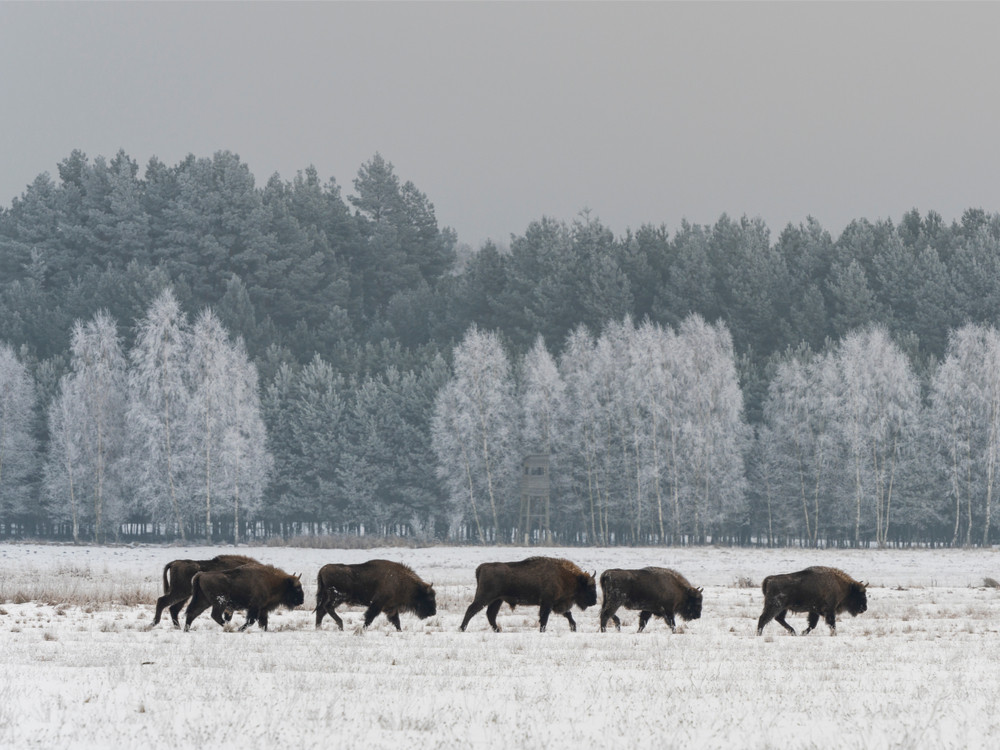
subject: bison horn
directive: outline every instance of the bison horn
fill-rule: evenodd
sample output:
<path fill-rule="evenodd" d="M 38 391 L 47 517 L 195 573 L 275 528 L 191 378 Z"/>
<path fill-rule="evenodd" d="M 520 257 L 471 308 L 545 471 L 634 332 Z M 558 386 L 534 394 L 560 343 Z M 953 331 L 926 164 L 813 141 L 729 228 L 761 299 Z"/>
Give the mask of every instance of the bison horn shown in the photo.
<path fill-rule="evenodd" d="M 704 588 L 702 587 L 698 587 L 697 591 L 699 592 L 703 592 Z"/>

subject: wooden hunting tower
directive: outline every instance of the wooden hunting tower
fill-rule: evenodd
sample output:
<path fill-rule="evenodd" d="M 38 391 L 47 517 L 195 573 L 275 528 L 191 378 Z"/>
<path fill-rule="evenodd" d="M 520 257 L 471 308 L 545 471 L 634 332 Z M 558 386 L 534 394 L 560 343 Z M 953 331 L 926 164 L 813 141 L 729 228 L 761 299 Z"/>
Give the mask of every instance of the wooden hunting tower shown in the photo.
<path fill-rule="evenodd" d="M 524 457 L 520 482 L 521 508 L 519 522 L 525 544 L 531 543 L 534 532 L 538 531 L 538 538 L 546 542 L 551 542 L 550 527 L 550 458 L 548 454 L 532 454 Z"/>

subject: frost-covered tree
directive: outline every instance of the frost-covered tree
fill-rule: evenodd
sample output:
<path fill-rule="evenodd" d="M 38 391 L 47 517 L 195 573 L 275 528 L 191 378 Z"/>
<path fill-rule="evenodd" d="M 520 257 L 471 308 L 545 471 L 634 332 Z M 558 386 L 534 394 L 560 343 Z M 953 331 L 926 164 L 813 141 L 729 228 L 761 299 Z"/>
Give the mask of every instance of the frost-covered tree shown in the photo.
<path fill-rule="evenodd" d="M 935 373 L 931 390 L 931 419 L 940 452 L 945 461 L 949 490 L 953 503 L 953 545 L 961 539 L 965 545 L 971 545 L 974 523 L 978 520 L 982 525 L 982 544 L 988 544 L 1000 452 L 1000 335 L 993 326 L 968 324 L 950 334 L 947 357 Z"/>
<path fill-rule="evenodd" d="M 566 388 L 554 359 L 545 346 L 542 338 L 538 337 L 532 348 L 525 356 L 521 364 L 519 384 L 519 405 L 522 413 L 520 440 L 522 454 L 534 453 L 549 456 L 550 493 L 543 508 L 542 531 L 545 541 L 551 541 L 551 493 L 557 489 L 552 484 L 561 474 L 561 455 L 565 432 Z M 530 531 L 530 524 L 526 522 L 523 531 L 526 536 Z"/>
<path fill-rule="evenodd" d="M 130 466 L 136 493 L 143 507 L 158 519 L 170 519 L 182 538 L 186 538 L 185 519 L 192 511 L 190 504 L 191 493 L 187 485 L 191 470 L 191 446 L 185 424 L 191 396 L 187 371 L 191 336 L 190 328 L 173 293 L 166 289 L 151 304 L 145 317 L 138 322 L 134 346 L 130 352 L 129 389 L 129 430 Z"/>
<path fill-rule="evenodd" d="M 79 543 L 81 522 L 87 510 L 80 505 L 83 499 L 81 481 L 86 470 L 82 451 L 83 400 L 76 391 L 77 381 L 70 373 L 60 379 L 59 392 L 50 405 L 48 413 L 48 428 L 49 434 L 48 455 L 44 470 L 44 489 L 54 520 L 65 520 L 70 521 L 74 543 Z"/>
<path fill-rule="evenodd" d="M 472 326 L 454 352 L 453 378 L 442 390 L 436 400 L 432 431 L 433 447 L 438 460 L 439 475 L 445 483 L 454 503 L 463 504 L 467 501 L 481 541 L 488 539 L 481 515 L 488 512 L 488 522 L 492 524 L 492 538 L 497 539 L 502 531 L 501 520 L 506 520 L 504 500 L 509 493 L 511 467 L 517 463 L 513 450 L 515 420 L 514 387 L 510 364 L 498 336 Z"/>
<path fill-rule="evenodd" d="M 188 377 L 192 388 L 186 420 L 186 427 L 192 446 L 192 491 L 198 498 L 205 525 L 204 533 L 210 540 L 213 529 L 213 498 L 221 481 L 220 453 L 223 435 L 230 416 L 229 391 L 232 384 L 229 370 L 232 360 L 228 336 L 215 314 L 206 309 L 199 314 L 192 329 L 191 345 L 188 363 Z"/>
<path fill-rule="evenodd" d="M 749 433 L 744 418 L 731 341 L 724 326 L 707 324 L 699 316 L 686 319 L 677 333 L 646 323 L 637 330 L 629 320 L 609 325 L 596 341 L 582 328 L 571 334 L 559 363 L 567 391 L 567 465 L 572 467 L 575 492 L 583 501 L 581 512 L 591 537 L 601 543 L 624 537 L 637 542 L 655 535 L 661 542 L 724 532 L 742 524 L 744 501 L 743 455 L 748 446 Z"/>
<path fill-rule="evenodd" d="M 24 364 L 20 362 L 12 348 L 5 343 L 0 343 L 0 520 L 9 526 L 16 516 L 27 511 L 29 485 L 26 479 L 34 469 L 36 461 L 36 442 L 32 431 L 33 411 L 35 403 L 34 384 Z"/>
<path fill-rule="evenodd" d="M 608 483 L 602 458 L 607 452 L 606 435 L 600 416 L 603 393 L 596 387 L 592 365 L 595 342 L 588 330 L 581 325 L 570 334 L 559 361 L 560 372 L 566 385 L 566 437 L 565 448 L 567 455 L 564 463 L 568 465 L 572 481 L 570 497 L 581 498 L 576 509 L 581 515 L 590 540 L 601 545 L 608 542 L 610 509 Z"/>
<path fill-rule="evenodd" d="M 660 540 L 679 539 L 681 526 L 678 443 L 681 425 L 682 404 L 679 389 L 682 380 L 678 358 L 680 351 L 675 330 L 646 322 L 636 331 L 633 381 L 636 387 L 636 397 L 645 425 L 645 431 L 649 445 L 649 460 L 645 470 L 651 506 Z"/>
<path fill-rule="evenodd" d="M 708 532 L 717 533 L 743 525 L 745 490 L 744 454 L 748 451 L 750 434 L 743 415 L 743 397 L 739 385 L 731 336 L 723 323 L 709 324 L 697 315 L 691 315 L 683 321 L 678 331 L 678 342 L 682 351 L 679 370 L 682 380 L 680 391 L 684 406 L 680 439 L 680 454 L 685 460 L 678 468 L 682 476 L 683 495 L 691 500 L 689 529 L 697 538 Z"/>
<path fill-rule="evenodd" d="M 829 491 L 831 465 L 836 459 L 837 444 L 829 408 L 829 381 L 835 370 L 835 363 L 829 354 L 810 359 L 794 356 L 779 364 L 770 384 L 768 398 L 764 406 L 764 423 L 759 434 L 762 446 L 768 485 L 765 490 L 774 501 L 771 518 L 779 522 L 782 532 L 796 535 L 814 545 L 819 543 L 821 525 L 828 530 L 831 520 L 827 515 L 826 501 Z"/>
<path fill-rule="evenodd" d="M 862 517 L 870 518 L 876 541 L 881 545 L 887 544 L 895 495 L 896 474 L 906 443 L 916 423 L 919 405 L 919 386 L 905 355 L 891 339 L 883 326 L 877 325 L 850 332 L 836 348 L 837 375 L 835 415 L 848 456 L 849 485 L 852 490 L 854 523 L 853 537 L 856 544 L 860 541 Z"/>
<path fill-rule="evenodd" d="M 235 544 L 240 542 L 241 521 L 258 511 L 267 481 L 273 467 L 273 459 L 267 448 L 266 432 L 261 413 L 257 368 L 247 356 L 242 340 L 238 339 L 228 350 L 228 364 L 226 374 L 228 385 L 222 405 L 223 414 L 221 440 L 218 449 L 219 472 L 216 495 L 220 508 L 224 507 L 232 514 Z"/>
<path fill-rule="evenodd" d="M 63 431 L 73 445 L 72 450 L 62 455 L 50 451 L 48 472 L 53 479 L 57 461 L 69 466 L 66 456 L 79 458 L 80 474 L 78 483 L 74 480 L 74 488 L 79 488 L 81 496 L 89 495 L 87 521 L 93 525 L 94 541 L 101 541 L 109 531 L 115 532 L 126 511 L 121 476 L 125 439 L 126 405 L 126 365 L 115 322 L 107 313 L 101 311 L 89 322 L 76 321 L 72 334 L 71 374 L 63 381 L 63 389 L 53 406 L 61 411 L 52 418 L 57 422 L 68 415 L 70 422 Z M 64 498 L 63 502 L 75 503 L 75 498 Z M 69 399 L 61 405 L 60 399 Z"/>

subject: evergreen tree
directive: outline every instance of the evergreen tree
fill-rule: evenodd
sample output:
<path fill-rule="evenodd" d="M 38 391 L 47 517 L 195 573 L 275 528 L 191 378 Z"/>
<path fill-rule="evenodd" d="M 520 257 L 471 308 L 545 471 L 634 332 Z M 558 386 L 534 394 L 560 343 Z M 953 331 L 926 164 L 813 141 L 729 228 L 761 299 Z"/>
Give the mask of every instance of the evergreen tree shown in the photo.
<path fill-rule="evenodd" d="M 33 412 L 36 400 L 34 385 L 25 365 L 20 361 L 8 344 L 0 342 L 0 520 L 9 530 L 11 525 L 32 512 L 30 476 L 35 471 L 36 459 L 36 443 L 33 431 Z"/>

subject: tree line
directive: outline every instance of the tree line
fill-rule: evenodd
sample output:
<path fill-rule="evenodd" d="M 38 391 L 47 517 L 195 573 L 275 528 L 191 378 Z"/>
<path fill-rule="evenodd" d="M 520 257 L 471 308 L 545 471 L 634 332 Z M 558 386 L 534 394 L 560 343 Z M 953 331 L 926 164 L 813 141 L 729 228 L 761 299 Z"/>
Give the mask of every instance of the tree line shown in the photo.
<path fill-rule="evenodd" d="M 245 163 L 228 151 L 167 166 L 153 158 L 143 170 L 123 151 L 110 160 L 75 152 L 0 211 L 0 327 L 4 356 L 4 404 L 31 402 L 26 424 L 0 432 L 0 529 L 5 534 L 72 535 L 72 513 L 65 512 L 68 479 L 50 469 L 61 439 L 51 409 L 103 389 L 80 374 L 89 336 L 114 326 L 123 361 L 107 378 L 125 378 L 124 400 L 99 406 L 136 423 L 133 354 L 156 304 L 168 290 L 182 319 L 208 317 L 254 369 L 267 455 L 259 499 L 241 485 L 241 519 L 223 528 L 215 491 L 169 490 L 173 468 L 147 434 L 148 486 L 77 515 L 88 533 L 113 534 L 122 520 L 164 536 L 354 532 L 499 539 L 541 535 L 567 541 L 694 541 L 712 539 L 870 543 L 916 540 L 969 544 L 992 538 L 994 458 L 980 446 L 978 419 L 990 412 L 984 384 L 967 380 L 988 369 L 957 340 L 987 341 L 1000 311 L 1000 216 L 972 208 L 950 224 L 933 212 L 910 211 L 899 222 L 855 220 L 835 239 L 813 219 L 785 227 L 774 240 L 762 220 L 723 216 L 713 225 L 645 225 L 617 236 L 587 211 L 570 223 L 542 217 L 506 244 L 460 245 L 454 231 L 438 226 L 431 201 L 378 154 L 358 170 L 350 196 L 308 167 L 288 182 L 275 175 L 259 188 Z M 491 454 L 483 496 L 460 501 L 451 463 L 482 459 L 442 454 L 445 393 L 455 414 L 465 350 L 472 331 L 499 344 L 513 379 L 508 443 L 515 453 Z M 841 418 L 850 392 L 845 346 L 876 331 L 906 366 L 906 408 L 892 400 L 867 423 L 858 415 L 851 441 Z M 724 435 L 733 466 L 706 470 L 716 457 L 694 437 L 712 423 L 683 415 L 698 401 L 665 395 L 708 376 L 679 374 L 684 347 L 721 355 L 737 429 Z M 501 464 L 522 451 L 551 453 L 553 488 L 546 521 L 518 522 L 517 468 Z M 106 433 L 98 411 L 87 413 L 102 449 L 86 456 L 88 483 L 110 497 L 141 473 L 135 465 L 109 472 L 116 436 Z M 579 414 L 565 426 L 544 423 L 539 391 L 545 373 L 568 390 Z M 645 391 L 621 373 L 644 371 L 631 358 L 647 361 Z M 625 388 L 646 400 L 616 405 L 613 388 Z M 867 396 L 879 381 L 863 381 L 854 389 Z M 939 436 L 945 423 L 953 425 L 951 443 Z M 640 331 L 655 343 L 633 344 Z M 716 332 L 702 342 L 693 329 Z M 194 458 L 180 462 L 193 477 Z"/>

